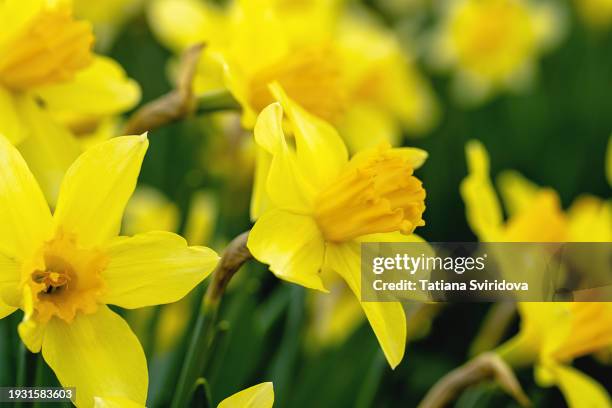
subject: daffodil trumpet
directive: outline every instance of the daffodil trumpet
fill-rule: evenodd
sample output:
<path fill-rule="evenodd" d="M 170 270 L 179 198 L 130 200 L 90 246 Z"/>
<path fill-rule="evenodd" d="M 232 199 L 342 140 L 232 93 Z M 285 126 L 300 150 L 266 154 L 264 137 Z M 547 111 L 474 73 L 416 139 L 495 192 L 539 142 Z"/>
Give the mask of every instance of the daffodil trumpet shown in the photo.
<path fill-rule="evenodd" d="M 96 396 L 103 395 L 126 398 L 142 405 L 146 402 L 148 380 L 147 363 L 140 343 L 126 322 L 107 305 L 113 305 L 128 309 L 171 303 L 179 300 L 211 273 L 218 260 L 216 253 L 208 248 L 187 245 L 184 239 L 173 233 L 158 231 L 127 237 L 118 235 L 125 206 L 133 191 L 148 144 L 147 135 L 118 137 L 94 146 L 78 157 L 68 170 L 62 183 L 57 206 L 52 214 L 40 188 L 22 157 L 6 138 L 0 136 L 0 258 L 0 319 L 20 309 L 25 313 L 18 327 L 19 337 L 31 352 L 40 352 L 63 386 L 78 388 L 75 403 L 77 407 L 92 407 Z"/>

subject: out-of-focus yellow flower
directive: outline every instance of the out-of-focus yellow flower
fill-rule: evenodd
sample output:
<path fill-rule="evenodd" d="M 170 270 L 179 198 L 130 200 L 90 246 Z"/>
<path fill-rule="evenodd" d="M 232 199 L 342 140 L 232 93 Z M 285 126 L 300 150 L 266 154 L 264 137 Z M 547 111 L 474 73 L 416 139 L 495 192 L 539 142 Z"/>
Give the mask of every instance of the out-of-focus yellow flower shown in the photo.
<path fill-rule="evenodd" d="M 77 18 L 81 18 L 90 21 L 93 25 L 99 47 L 105 49 L 111 44 L 121 27 L 142 8 L 144 4 L 147 0 L 108 0 L 102 1 L 80 0 L 72 0 L 74 11 Z"/>
<path fill-rule="evenodd" d="M 506 205 L 508 218 L 505 222 L 502 209 L 489 175 L 489 157 L 484 147 L 479 141 L 470 141 L 466 147 L 469 174 L 461 184 L 461 192 L 466 208 L 466 216 L 470 226 L 481 242 L 606 242 L 612 240 L 612 202 L 587 195 L 577 198 L 568 211 L 564 213 L 557 193 L 549 188 L 542 188 L 525 179 L 518 172 L 509 171 L 502 173 L 499 178 L 500 191 Z"/>
<path fill-rule="evenodd" d="M 501 356 L 511 364 L 518 366 L 535 363 L 536 381 L 543 386 L 557 385 L 563 393 L 570 408 L 591 407 L 612 407 L 612 401 L 605 388 L 591 378 L 570 366 L 572 359 L 612 347 L 612 306 L 608 303 L 581 303 L 519 303 L 519 309 L 522 319 L 521 332 L 497 349 Z"/>
<path fill-rule="evenodd" d="M 219 258 L 214 251 L 203 247 L 188 247 L 184 239 L 169 232 L 154 232 L 128 237 L 118 237 L 123 210 L 134 189 L 148 142 L 144 135 L 119 137 L 93 147 L 81 155 L 68 170 L 62 184 L 57 208 L 52 215 L 34 178 L 20 154 L 4 137 L 0 137 L 0 239 L 0 316 L 4 317 L 19 308 L 26 313 L 18 329 L 22 340 L 31 352 L 41 352 L 63 386 L 77 386 L 76 404 L 80 407 L 94 406 L 94 396 L 111 394 L 145 404 L 148 378 L 145 356 L 137 339 L 124 320 L 107 307 L 111 304 L 130 309 L 173 302 L 182 298 L 212 271 Z"/>
<path fill-rule="evenodd" d="M 94 397 L 94 408 L 145 408 L 145 406 L 127 398 L 121 397 Z"/>
<path fill-rule="evenodd" d="M 293 101 L 275 84 L 270 90 L 280 102 L 269 106 L 260 114 L 255 129 L 255 139 L 269 157 L 270 167 L 264 181 L 270 204 L 255 224 L 249 236 L 248 247 L 255 258 L 270 265 L 270 270 L 279 278 L 313 289 L 327 291 L 322 270 L 337 274 L 345 281 L 356 296 L 360 298 L 360 242 L 371 241 L 393 242 L 414 241 L 412 233 L 416 227 L 424 225 L 423 219 L 425 192 L 420 181 L 412 173 L 425 161 L 427 153 L 418 149 L 381 147 L 359 153 L 349 161 L 344 143 L 332 126 L 307 112 Z M 395 367 L 402 360 L 406 341 L 406 321 L 403 309 L 399 302 L 362 302 L 361 305 L 391 366 Z M 295 142 L 295 146 L 286 139 L 283 129 L 283 110 Z"/>
<path fill-rule="evenodd" d="M 612 23 L 612 0 L 575 0 L 576 7 L 581 18 L 591 27 L 598 30 L 604 30 L 610 27 Z"/>
<path fill-rule="evenodd" d="M 435 34 L 432 55 L 433 62 L 441 68 L 454 70 L 454 90 L 458 99 L 467 103 L 478 103 L 495 93 L 504 90 L 520 90 L 529 85 L 535 72 L 537 60 L 545 50 L 557 43 L 562 32 L 563 20 L 558 9 L 553 7 L 553 3 L 539 3 L 529 0 L 451 0 L 445 10 L 442 21 Z"/>
<path fill-rule="evenodd" d="M 561 208 L 558 196 L 553 190 L 541 188 L 514 172 L 501 173 L 499 180 L 501 194 L 504 199 L 509 217 L 504 223 L 501 207 L 489 176 L 489 160 L 486 150 L 480 142 L 472 141 L 466 146 L 469 174 L 461 184 L 461 191 L 466 207 L 468 223 L 481 241 L 506 242 L 608 242 L 612 240 L 612 203 L 590 196 L 584 196 L 576 200 L 565 214 Z M 558 385 L 571 407 L 595 406 L 610 407 L 610 399 L 601 385 L 568 365 L 573 358 L 592 353 L 612 346 L 612 307 L 606 303 L 529 303 L 518 303 L 522 321 L 521 332 L 499 348 L 499 353 L 514 366 L 535 364 L 538 383 L 545 386 Z"/>
<path fill-rule="evenodd" d="M 159 37 L 169 46 L 180 52 L 193 43 L 204 41 L 208 46 L 200 65 L 200 79 L 196 80 L 200 92 L 226 86 L 243 107 L 242 123 L 248 128 L 252 128 L 257 114 L 274 100 L 267 87 L 272 82 L 279 82 L 288 95 L 308 111 L 332 123 L 351 136 L 347 141 L 350 149 L 357 150 L 365 145 L 376 146 L 382 140 L 393 142 L 398 139 L 402 127 L 417 133 L 425 131 L 432 125 L 436 110 L 433 96 L 428 84 L 402 50 L 396 39 L 379 25 L 365 19 L 352 16 L 341 16 L 339 0 L 316 0 L 295 2 L 276 0 L 232 1 L 227 8 L 221 9 L 209 3 L 190 0 L 156 0 L 151 7 L 150 20 Z"/>
<path fill-rule="evenodd" d="M 274 396 L 273 383 L 269 382 L 265 382 L 251 387 L 237 393 L 227 398 L 220 402 L 217 408 L 272 408 L 274 401 Z"/>
<path fill-rule="evenodd" d="M 93 54 L 91 50 L 94 40 L 90 24 L 73 18 L 69 1 L 39 0 L 7 0 L 0 3 L 0 19 L 3 28 L 0 33 L 0 131 L 14 144 L 18 146 L 51 202 L 55 201 L 62 175 L 80 152 L 79 145 L 69 131 L 62 125 L 64 120 L 98 120 L 121 112 L 132 107 L 140 98 L 139 86 L 129 79 L 119 65 L 111 59 Z"/>

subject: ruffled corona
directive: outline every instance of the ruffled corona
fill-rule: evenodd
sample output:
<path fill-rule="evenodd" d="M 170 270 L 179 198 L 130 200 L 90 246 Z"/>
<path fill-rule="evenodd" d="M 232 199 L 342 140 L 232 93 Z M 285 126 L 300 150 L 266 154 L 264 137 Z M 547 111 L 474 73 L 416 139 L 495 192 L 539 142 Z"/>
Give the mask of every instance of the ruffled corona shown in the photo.
<path fill-rule="evenodd" d="M 416 227 L 426 225 L 421 216 L 425 209 L 424 201 L 426 193 L 420 180 L 413 176 L 413 168 L 406 159 L 392 153 L 392 149 L 384 148 L 367 155 L 367 157 L 356 157 L 339 178 L 317 196 L 314 216 L 327 241 L 344 242 L 368 234 L 399 231 L 405 234 L 411 234 Z"/>
<path fill-rule="evenodd" d="M 19 91 L 41 86 L 64 82 L 72 79 L 76 72 L 88 66 L 94 60 L 91 51 L 94 40 L 90 24 L 86 22 L 74 20 L 69 9 L 58 7 L 43 12 L 31 21 L 29 25 L 7 46 L 7 50 L 0 58 L 0 82 L 9 88 Z"/>
<path fill-rule="evenodd" d="M 97 310 L 98 299 L 103 289 L 103 281 L 101 277 L 101 273 L 107 265 L 107 258 L 100 251 L 79 248 L 75 238 L 59 233 L 55 238 L 45 243 L 31 263 L 25 265 L 24 275 L 31 290 L 32 298 L 32 308 L 35 313 L 34 317 L 37 321 L 45 323 L 56 316 L 70 323 L 78 313 L 90 314 Z"/>
<path fill-rule="evenodd" d="M 341 77 L 338 58 L 330 47 L 324 46 L 320 48 L 311 48 L 296 52 L 279 62 L 259 70 L 250 80 L 249 93 L 249 102 L 256 111 L 260 111 L 275 100 L 268 88 L 269 84 L 277 81 L 289 95 L 305 109 L 328 121 L 335 121 L 341 114 L 345 103 L 341 85 Z"/>

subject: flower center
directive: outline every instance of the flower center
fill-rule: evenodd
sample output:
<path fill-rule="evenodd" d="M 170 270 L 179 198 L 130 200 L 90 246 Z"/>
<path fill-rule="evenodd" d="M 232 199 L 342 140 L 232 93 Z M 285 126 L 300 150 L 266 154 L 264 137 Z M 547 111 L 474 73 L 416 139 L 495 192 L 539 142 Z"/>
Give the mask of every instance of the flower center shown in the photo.
<path fill-rule="evenodd" d="M 278 81 L 288 95 L 308 111 L 326 120 L 333 122 L 341 115 L 344 105 L 344 94 L 341 87 L 340 66 L 338 58 L 330 47 L 302 49 L 282 61 L 267 67 L 254 74 L 250 79 L 249 94 L 249 101 L 255 110 L 259 112 L 275 101 L 268 88 L 269 83 Z"/>
<path fill-rule="evenodd" d="M 460 63 L 466 68 L 480 74 L 495 78 L 501 78 L 511 73 L 529 58 L 535 44 L 534 32 L 528 10 L 519 2 L 503 0 L 492 0 L 488 1 L 476 1 L 468 2 L 456 15 L 452 25 L 452 31 L 453 39 L 457 47 Z"/>
<path fill-rule="evenodd" d="M 104 285 L 100 275 L 107 263 L 106 257 L 97 250 L 83 249 L 78 247 L 74 238 L 66 236 L 60 233 L 53 239 L 45 243 L 33 261 L 26 265 L 26 273 L 32 294 L 32 303 L 36 319 L 42 322 L 46 322 L 53 317 L 58 317 L 68 322 L 72 321 L 78 312 L 87 314 L 95 312 L 97 308 L 97 302 Z"/>
<path fill-rule="evenodd" d="M 413 169 L 407 160 L 396 154 L 389 147 L 364 156 L 353 158 L 346 171 L 341 174 L 336 181 L 320 193 L 316 200 L 314 216 L 327 241 L 340 242 L 347 241 L 363 235 L 399 231 L 405 234 L 411 234 L 416 227 L 426 225 L 421 216 L 425 209 L 424 201 L 426 194 L 419 179 L 413 176 Z"/>
<path fill-rule="evenodd" d="M 92 62 L 92 54 L 91 50 L 94 39 L 90 24 L 86 22 L 74 20 L 69 9 L 59 7 L 42 12 L 18 35 L 14 38 L 0 57 L 0 82 L 13 90 L 20 91 L 70 80 L 76 72 L 84 68 Z"/>

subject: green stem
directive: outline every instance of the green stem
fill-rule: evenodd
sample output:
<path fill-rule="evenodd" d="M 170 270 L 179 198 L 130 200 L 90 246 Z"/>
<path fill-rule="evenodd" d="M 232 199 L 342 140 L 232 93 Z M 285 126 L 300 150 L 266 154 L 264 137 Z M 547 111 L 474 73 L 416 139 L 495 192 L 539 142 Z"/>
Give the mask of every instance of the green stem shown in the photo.
<path fill-rule="evenodd" d="M 208 287 L 203 299 L 194 329 L 189 347 L 187 351 L 175 394 L 172 403 L 171 408 L 181 408 L 188 407 L 194 390 L 210 355 L 210 347 L 217 331 L 216 324 L 219 306 L 227 285 L 233 276 L 244 263 L 253 257 L 246 247 L 248 232 L 245 232 L 234 239 L 228 246 L 213 274 L 212 281 Z"/>
<path fill-rule="evenodd" d="M 236 110 L 240 109 L 240 104 L 235 99 L 229 91 L 225 90 L 221 90 L 217 91 L 211 91 L 201 95 L 196 98 L 196 114 L 206 114 L 221 111 L 232 110 Z"/>
<path fill-rule="evenodd" d="M 30 385 L 35 378 L 37 365 L 37 355 L 32 353 L 26 348 L 24 344 L 20 342 L 17 366 L 16 387 L 25 387 Z M 14 407 L 18 408 L 24 406 L 25 403 L 21 402 L 17 402 Z"/>

